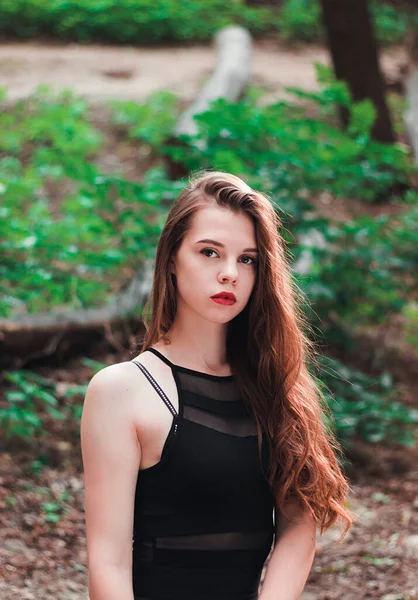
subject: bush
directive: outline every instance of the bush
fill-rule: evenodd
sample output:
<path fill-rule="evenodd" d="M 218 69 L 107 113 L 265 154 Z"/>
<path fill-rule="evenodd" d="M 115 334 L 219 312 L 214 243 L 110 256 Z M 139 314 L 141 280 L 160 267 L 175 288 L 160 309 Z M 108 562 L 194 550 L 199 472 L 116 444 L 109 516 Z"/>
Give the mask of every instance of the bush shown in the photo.
<path fill-rule="evenodd" d="M 298 244 L 294 251 L 295 259 L 293 267 L 298 282 L 316 310 L 310 317 L 318 326 L 321 322 L 327 329 L 328 342 L 338 345 L 344 344 L 344 333 L 338 329 L 338 323 L 351 332 L 359 325 L 384 322 L 390 314 L 401 312 L 408 301 L 408 295 L 416 294 L 416 282 L 410 275 L 418 270 L 418 250 L 416 242 L 418 231 L 418 212 L 416 207 L 410 209 L 406 208 L 397 216 L 382 215 L 376 218 L 361 216 L 337 226 L 321 219 L 308 220 L 296 226 Z"/>
<path fill-rule="evenodd" d="M 285 100 L 260 107 L 258 92 L 250 94 L 241 103 L 230 103 L 222 99 L 212 103 L 210 110 L 195 117 L 200 132 L 190 139 L 184 136 L 185 148 L 173 147 L 166 150 L 176 160 L 183 162 L 191 170 L 210 167 L 255 175 L 270 189 L 274 187 L 279 195 L 277 201 L 286 204 L 296 197 L 326 192 L 342 197 L 353 197 L 369 202 L 388 194 L 401 184 L 406 184 L 413 167 L 408 151 L 402 144 L 383 144 L 371 140 L 371 131 L 376 115 L 373 105 L 367 100 L 354 104 L 346 83 L 335 80 L 327 67 L 317 65 L 317 74 L 323 89 L 316 93 L 307 93 L 297 89 L 286 89 L 304 103 L 296 105 Z M 345 106 L 351 114 L 350 124 L 346 132 L 340 128 L 337 115 L 339 106 Z"/>
<path fill-rule="evenodd" d="M 55 96 L 41 89 L 35 95 L 11 108 L 4 105 L 0 118 L 0 252 L 2 256 L 0 267 L 0 317 L 8 317 L 22 313 L 35 313 L 58 307 L 75 308 L 100 305 L 137 270 L 140 260 L 152 251 L 161 226 L 156 216 L 162 213 L 161 203 L 173 198 L 180 184 L 169 181 L 160 169 L 149 171 L 141 184 L 124 180 L 118 173 L 104 174 L 96 165 L 94 160 L 105 138 L 91 122 L 86 102 L 68 92 Z M 148 144 L 158 142 L 159 123 L 169 129 L 174 122 L 175 103 L 168 94 L 156 94 L 149 105 L 138 109 L 142 127 L 136 126 L 136 133 Z M 122 108 L 115 110 L 114 120 L 120 124 Z"/>
<path fill-rule="evenodd" d="M 41 432 L 43 418 L 39 415 L 45 413 L 54 419 L 62 421 L 66 419 L 66 414 L 57 408 L 58 401 L 54 393 L 55 387 L 52 383 L 26 370 L 21 370 L 5 373 L 5 379 L 8 384 L 5 392 L 6 406 L 0 409 L 0 424 L 6 438 L 16 437 L 23 439 L 27 439 Z"/>
<path fill-rule="evenodd" d="M 389 195 L 397 183 L 407 183 L 412 166 L 407 150 L 400 144 L 380 144 L 369 138 L 376 111 L 369 102 L 353 103 L 345 84 L 330 79 L 328 71 L 320 67 L 319 72 L 324 83 L 321 92 L 308 94 L 293 90 L 299 99 L 309 100 L 308 107 L 282 102 L 260 107 L 256 93 L 237 105 L 219 99 L 207 112 L 196 116 L 199 132 L 191 138 L 184 136 L 185 147 L 167 147 L 165 151 L 193 171 L 206 167 L 239 173 L 254 186 L 269 193 L 284 222 L 283 232 L 292 250 L 292 266 L 299 284 L 315 309 L 307 307 L 313 322 L 335 323 L 332 342 L 342 345 L 346 342 L 342 324 L 347 328 L 369 322 L 382 323 L 390 312 L 400 312 L 411 294 L 415 293 L 415 280 L 408 275 L 417 269 L 418 201 L 412 194 L 408 203 L 401 199 L 398 215 L 383 215 L 379 218 L 361 217 L 339 224 L 317 215 L 308 199 L 326 192 L 333 196 L 373 201 L 377 195 Z M 343 131 L 336 124 L 337 107 L 342 104 L 352 113 L 348 131 Z"/>
<path fill-rule="evenodd" d="M 280 37 L 287 41 L 316 42 L 324 41 L 324 28 L 322 23 L 320 5 L 319 0 L 284 0 L 278 21 Z M 405 37 L 409 29 L 417 25 L 418 21 L 418 10 L 407 12 L 403 9 L 399 9 L 380 0 L 375 0 L 368 3 L 377 41 L 383 44 L 400 43 Z"/>
<path fill-rule="evenodd" d="M 275 17 L 271 9 L 246 7 L 243 1 L 226 2 L 218 0 L 76 0 L 69 2 L 62 0 L 4 0 L 0 6 L 0 34 L 22 38 L 29 38 L 37 36 L 48 36 L 83 42 L 94 41 L 105 41 L 124 44 L 158 44 L 169 41 L 203 41 L 211 38 L 219 28 L 233 23 L 247 26 L 253 34 L 258 35 L 273 30 Z"/>
<path fill-rule="evenodd" d="M 55 420 L 66 422 L 74 419 L 78 424 L 82 413 L 82 403 L 71 401 L 80 396 L 84 397 L 87 389 L 88 382 L 81 385 L 66 385 L 58 390 L 58 384 L 54 380 L 45 378 L 28 369 L 22 369 L 4 373 L 5 385 L 5 396 L 6 404 L 0 410 L 0 428 L 6 440 L 14 438 L 29 440 L 40 435 L 45 437 L 51 435 L 46 428 L 46 422 L 48 418 Z M 107 365 L 85 358 L 81 361 L 86 366 L 93 369 L 93 374 Z"/>
<path fill-rule="evenodd" d="M 316 42 L 323 40 L 323 29 L 321 21 L 320 3 L 312 0 L 286 0 L 283 4 L 279 18 L 279 36 L 286 41 Z"/>
<path fill-rule="evenodd" d="M 287 41 L 315 42 L 324 39 L 318 0 L 284 0 L 281 11 L 271 8 L 246 6 L 245 0 L 234 0 L 230 2 L 219 0 L 74 0 L 4 0 L 0 5 L 0 35 L 21 38 L 48 37 L 81 42 L 97 41 L 136 45 L 159 44 L 169 42 L 197 42 L 209 40 L 219 28 L 232 24 L 239 24 L 246 27 L 256 36 L 279 32 L 279 37 Z M 418 23 L 418 11 L 408 12 L 395 9 L 392 5 L 376 0 L 370 6 L 378 40 L 383 43 L 400 42 L 410 28 Z"/>
<path fill-rule="evenodd" d="M 372 201 L 377 194 L 388 194 L 398 182 L 406 183 L 411 166 L 403 146 L 377 144 L 369 138 L 375 110 L 367 103 L 352 104 L 347 88 L 320 68 L 324 89 L 313 95 L 294 90 L 299 99 L 310 101 L 308 107 L 282 102 L 260 107 L 256 93 L 236 105 L 220 100 L 197 118 L 200 128 L 195 138 L 185 139 L 186 147 L 166 148 L 164 141 L 172 131 L 178 106 L 171 94 L 157 94 L 141 106 L 132 102 L 114 103 L 112 120 L 128 136 L 141 140 L 156 152 L 168 153 L 194 170 L 209 167 L 240 173 L 255 186 L 270 193 L 284 220 L 284 233 L 293 251 L 293 269 L 300 285 L 312 302 L 319 319 L 335 314 L 348 326 L 370 320 L 382 322 L 390 311 L 401 311 L 414 282 L 407 274 L 418 267 L 416 240 L 418 225 L 417 200 L 413 193 L 397 216 L 374 219 L 364 217 L 339 225 L 314 215 L 308 198 L 326 191 L 335 196 Z M 183 182 L 170 182 L 161 168 L 151 170 L 140 184 L 129 182 L 117 173 L 104 174 L 94 162 L 104 137 L 91 123 L 86 103 L 67 92 L 55 98 L 39 91 L 34 97 L 4 110 L 0 119 L 0 193 L 2 197 L 0 248 L 2 253 L 0 315 L 6 317 L 63 306 L 70 308 L 99 306 L 136 271 L 139 259 L 152 251 L 162 223 L 156 215 L 165 213 L 164 203 L 173 198 Z M 335 123 L 337 106 L 343 102 L 352 111 L 351 127 L 344 133 Z"/>
<path fill-rule="evenodd" d="M 411 447 L 415 445 L 416 436 L 415 432 L 418 421 L 418 410 L 407 407 L 396 401 L 397 390 L 393 383 L 390 373 L 386 372 L 381 374 L 379 378 L 370 377 L 357 370 L 348 368 L 339 361 L 323 356 L 321 360 L 321 386 L 330 408 L 333 420 L 331 424 L 339 439 L 347 447 L 352 436 L 358 436 L 368 443 L 383 443 L 398 442 Z"/>
<path fill-rule="evenodd" d="M 375 1 L 370 4 L 372 18 L 374 22 L 376 37 L 379 43 L 386 44 L 397 43 L 402 42 L 410 29 L 418 24 L 418 11 L 409 14 L 404 10 L 400 10 L 391 5 Z"/>

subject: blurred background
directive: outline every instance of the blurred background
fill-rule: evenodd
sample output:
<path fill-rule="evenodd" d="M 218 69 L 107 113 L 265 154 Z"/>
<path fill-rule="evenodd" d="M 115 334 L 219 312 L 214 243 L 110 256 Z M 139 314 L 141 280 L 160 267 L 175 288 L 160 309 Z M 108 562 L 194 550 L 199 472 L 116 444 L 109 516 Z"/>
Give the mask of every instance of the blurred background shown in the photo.
<path fill-rule="evenodd" d="M 359 518 L 342 545 L 337 545 L 338 528 L 318 537 L 317 553 L 302 600 L 418 599 L 418 450 L 417 446 L 418 332 L 418 6 L 415 0 L 74 0 L 3 0 L 0 6 L 0 451 L 0 597 L 5 600 L 88 600 L 83 487 L 79 424 L 87 382 L 104 366 L 131 359 L 138 350 L 142 330 L 140 313 L 149 292 L 155 247 L 168 210 L 190 172 L 204 168 L 231 171 L 269 195 L 281 218 L 294 280 L 304 294 L 306 311 L 321 355 L 312 372 L 320 378 L 333 416 L 329 422 L 345 449 L 341 461 L 352 487 L 348 506 Z"/>

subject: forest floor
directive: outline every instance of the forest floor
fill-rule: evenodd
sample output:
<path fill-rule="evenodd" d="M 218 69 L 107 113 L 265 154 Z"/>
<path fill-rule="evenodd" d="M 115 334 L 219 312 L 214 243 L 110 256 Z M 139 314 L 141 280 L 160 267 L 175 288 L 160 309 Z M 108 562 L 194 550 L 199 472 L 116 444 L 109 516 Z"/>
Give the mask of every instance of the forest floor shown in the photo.
<path fill-rule="evenodd" d="M 4 600 L 88 600 L 87 583 L 84 510 L 84 491 L 78 422 L 70 419 L 61 423 L 46 418 L 42 438 L 26 443 L 1 443 L 0 463 L 0 597 Z M 418 447 L 410 449 L 398 445 L 370 447 L 357 439 L 352 464 L 346 467 L 351 487 L 349 507 L 358 519 L 341 545 L 336 544 L 340 531 L 334 527 L 322 536 L 318 532 L 316 556 L 302 600 L 418 600 Z M 145 99 L 149 94 L 162 88 L 178 93 L 186 101 L 191 101 L 214 64 L 214 52 L 208 47 L 144 49 L 95 46 L 49 46 L 31 43 L 0 45 L 0 85 L 7 87 L 9 100 L 15 100 L 30 93 L 41 83 L 56 89 L 68 87 L 95 103 L 114 98 Z M 281 97 L 286 86 L 296 86 L 311 90 L 316 89 L 313 61 L 328 62 L 326 51 L 318 47 L 285 48 L 272 41 L 255 43 L 252 83 L 268 87 L 270 99 Z M 91 370 L 77 357 L 60 364 L 39 363 L 33 371 L 58 383 L 62 392 L 70 384 L 85 384 L 91 376 Z M 418 356 L 412 361 L 393 363 L 396 383 L 402 385 L 405 402 L 417 406 Z M 383 69 L 388 80 L 396 81 L 406 60 L 402 50 L 395 49 L 384 52 Z M 110 352 L 99 345 L 92 358 L 106 365 L 131 359 L 129 351 Z M 82 397 L 75 400 L 59 400 L 62 407 L 68 402 L 82 404 Z M 343 219 L 348 207 L 340 205 L 338 212 Z M 330 206 L 324 202 L 323 211 L 330 211 Z M 57 514 L 59 521 L 49 520 Z"/>
<path fill-rule="evenodd" d="M 177 94 L 187 101 L 193 100 L 199 88 L 214 68 L 216 57 L 214 49 L 210 46 L 148 48 L 118 47 L 98 45 L 52 45 L 29 43 L 0 44 L 0 86 L 6 86 L 8 98 L 12 100 L 27 96 L 41 84 L 50 86 L 54 90 L 69 88 L 91 100 L 120 99 L 144 100 L 149 94 L 162 88 Z M 266 101 L 283 95 L 285 86 L 300 87 L 310 91 L 317 89 L 313 62 L 329 63 L 328 52 L 321 46 L 310 46 L 286 47 L 273 40 L 255 41 L 253 48 L 252 73 L 252 84 L 268 86 L 269 92 L 265 97 Z M 382 67 L 388 82 L 398 81 L 400 69 L 406 64 L 405 50 L 399 47 L 385 50 L 381 57 Z"/>

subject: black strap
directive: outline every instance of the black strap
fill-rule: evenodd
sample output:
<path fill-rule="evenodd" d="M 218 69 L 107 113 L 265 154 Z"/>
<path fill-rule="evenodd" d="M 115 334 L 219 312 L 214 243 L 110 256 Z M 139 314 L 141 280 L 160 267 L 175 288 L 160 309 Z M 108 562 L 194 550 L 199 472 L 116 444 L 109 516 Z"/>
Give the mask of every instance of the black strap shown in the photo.
<path fill-rule="evenodd" d="M 144 351 L 150 352 L 159 357 L 165 364 L 169 365 L 172 369 L 176 367 L 168 358 L 156 349 L 151 347 L 149 348 L 148 348 Z"/>
<path fill-rule="evenodd" d="M 169 409 L 172 414 L 176 417 L 178 414 L 176 410 L 171 402 L 162 389 L 153 377 L 145 367 L 140 363 L 132 359 L 132 362 L 137 365 L 147 378 L 151 384 L 163 400 Z"/>

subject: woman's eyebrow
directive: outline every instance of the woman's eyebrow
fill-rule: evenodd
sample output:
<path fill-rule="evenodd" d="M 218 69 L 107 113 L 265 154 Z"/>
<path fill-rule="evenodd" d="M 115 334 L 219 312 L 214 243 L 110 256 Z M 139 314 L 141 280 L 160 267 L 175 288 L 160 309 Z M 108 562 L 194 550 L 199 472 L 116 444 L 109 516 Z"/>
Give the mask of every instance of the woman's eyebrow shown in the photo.
<path fill-rule="evenodd" d="M 198 241 L 197 240 L 196 244 L 203 243 L 207 243 L 223 248 L 226 246 L 224 244 L 215 240 L 209 239 L 203 239 Z M 247 252 L 258 252 L 257 248 L 246 248 L 242 251 Z"/>

